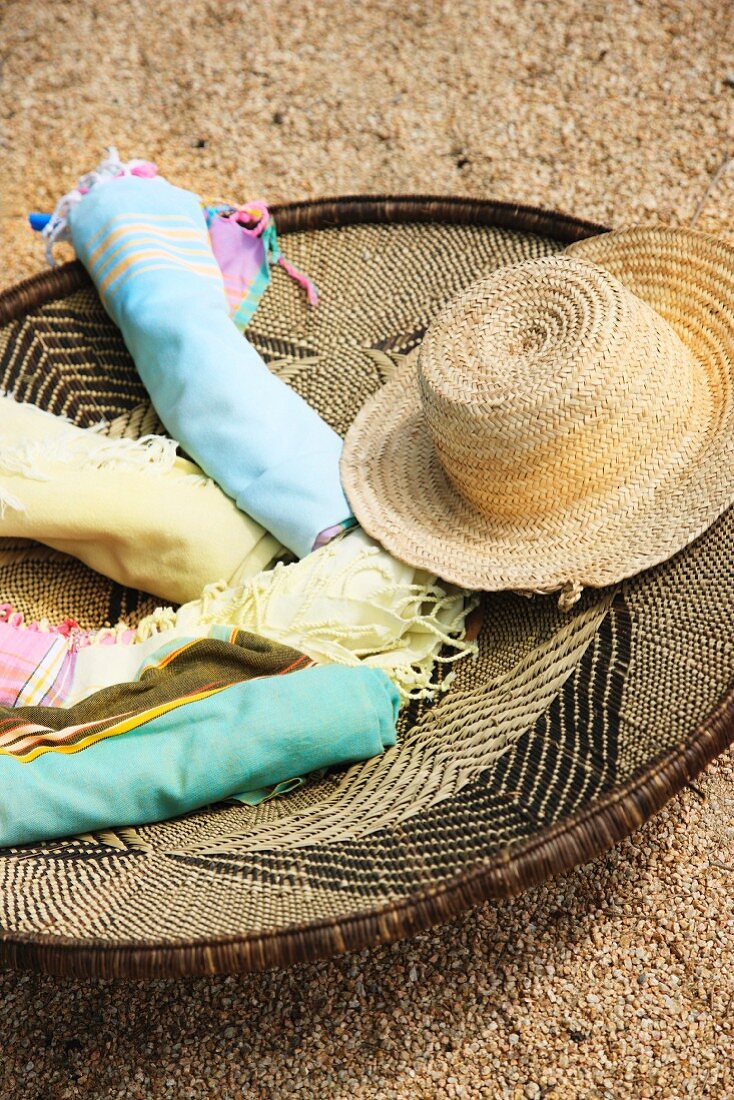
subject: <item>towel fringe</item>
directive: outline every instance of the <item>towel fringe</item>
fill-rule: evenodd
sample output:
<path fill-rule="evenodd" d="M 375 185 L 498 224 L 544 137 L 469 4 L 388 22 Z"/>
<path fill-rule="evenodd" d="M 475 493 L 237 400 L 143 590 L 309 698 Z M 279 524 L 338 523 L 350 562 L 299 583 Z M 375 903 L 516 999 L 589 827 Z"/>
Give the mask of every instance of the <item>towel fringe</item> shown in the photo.
<path fill-rule="evenodd" d="M 145 469 L 160 474 L 173 473 L 177 457 L 178 442 L 163 435 L 147 434 L 136 439 L 125 436 L 108 437 L 109 422 L 103 419 L 88 428 L 78 428 L 68 417 L 52 414 L 30 403 L 18 402 L 13 394 L 0 389 L 0 399 L 20 403 L 29 414 L 57 425 L 62 422 L 75 428 L 74 433 L 60 437 L 54 432 L 47 438 L 29 438 L 4 447 L 0 443 L 0 470 L 39 481 L 51 481 L 59 472 L 58 467 L 62 467 L 63 471 L 97 469 L 137 472 Z M 212 483 L 204 473 L 182 472 L 179 476 L 193 486 L 204 487 Z M 14 498 L 6 493 L 8 507 Z"/>
<path fill-rule="evenodd" d="M 159 608 L 140 622 L 135 639 L 141 641 L 167 629 L 228 624 L 292 646 L 317 661 L 353 666 L 363 663 L 384 669 L 404 699 L 434 699 L 449 687 L 455 675 L 452 665 L 477 651 L 477 642 L 466 638 L 466 619 L 479 603 L 478 598 L 459 591 L 448 591 L 427 575 L 424 584 L 397 582 L 383 558 L 385 551 L 375 545 L 365 547 L 336 571 L 331 567 L 337 551 L 331 543 L 299 562 L 288 566 L 280 563 L 239 586 L 229 588 L 223 580 L 207 586 L 199 600 L 183 606 L 177 613 L 171 608 Z M 372 611 L 361 623 L 313 615 L 315 604 L 331 601 L 358 606 L 368 604 Z M 282 625 L 272 620 L 269 610 L 280 599 L 297 598 L 301 607 Z M 356 578 L 364 569 L 382 581 L 366 596 L 353 596 Z M 295 569 L 305 574 L 303 589 L 294 594 L 286 587 Z M 411 637 L 421 636 L 425 653 L 411 661 Z M 446 670 L 438 682 L 435 677 L 437 669 Z M 382 638 L 375 637 L 381 628 Z"/>
<path fill-rule="evenodd" d="M 158 607 L 141 621 L 135 631 L 135 642 L 142 642 L 153 636 L 175 627 L 176 623 L 176 613 L 172 607 Z"/>
<path fill-rule="evenodd" d="M 46 242 L 45 257 L 51 267 L 57 266 L 53 254 L 53 245 L 59 241 L 71 241 L 69 216 L 72 209 L 94 188 L 116 178 L 135 175 L 150 178 L 156 175 L 157 169 L 154 163 L 138 158 L 123 163 L 120 159 L 117 149 L 114 145 L 108 145 L 105 151 L 105 155 L 96 168 L 80 177 L 75 188 L 60 198 L 49 221 L 40 233 Z"/>
<path fill-rule="evenodd" d="M 163 436 L 148 435 L 136 440 L 126 438 L 109 439 L 99 434 L 99 426 L 93 430 L 86 429 L 90 434 L 67 439 L 52 438 L 41 440 L 28 440 L 6 447 L 0 447 L 0 470 L 7 473 L 18 474 L 37 481 L 51 481 L 62 466 L 65 471 L 94 468 L 135 472 L 148 467 L 162 474 L 170 472 L 175 466 L 177 443 Z"/>

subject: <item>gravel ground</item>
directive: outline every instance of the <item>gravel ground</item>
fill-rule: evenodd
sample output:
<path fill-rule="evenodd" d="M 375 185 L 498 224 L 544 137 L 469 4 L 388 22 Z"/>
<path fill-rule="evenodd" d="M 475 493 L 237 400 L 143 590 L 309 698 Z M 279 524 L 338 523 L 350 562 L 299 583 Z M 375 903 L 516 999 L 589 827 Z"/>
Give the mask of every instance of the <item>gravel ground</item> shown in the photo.
<path fill-rule="evenodd" d="M 560 208 L 618 225 L 640 221 L 691 222 L 717 169 L 734 149 L 734 7 L 719 0 L 545 2 L 403 3 L 282 0 L 154 2 L 1 2 L 0 285 L 8 285 L 42 267 L 40 251 L 22 219 L 27 209 L 46 209 L 113 140 L 124 156 L 149 155 L 168 177 L 209 197 L 267 196 L 271 200 L 360 191 L 430 191 L 485 195 Z M 394 947 L 262 976 L 156 983 L 68 982 L 0 972 L 0 1097 L 31 1099 L 172 1097 L 363 1098 L 636 1098 L 734 1097 L 734 757 L 729 753 L 651 822 L 605 858 L 506 904 L 483 906 L 458 922 Z M 734 234 L 734 165 L 723 171 L 698 214 L 699 227 Z"/>

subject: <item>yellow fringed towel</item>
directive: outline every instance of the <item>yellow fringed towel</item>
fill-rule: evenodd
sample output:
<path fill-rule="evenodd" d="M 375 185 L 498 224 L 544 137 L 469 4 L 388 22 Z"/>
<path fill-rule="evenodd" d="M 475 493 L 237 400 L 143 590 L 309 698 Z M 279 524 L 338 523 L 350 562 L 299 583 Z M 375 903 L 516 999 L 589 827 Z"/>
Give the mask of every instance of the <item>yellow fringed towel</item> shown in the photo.
<path fill-rule="evenodd" d="M 282 549 L 276 540 L 235 505 L 198 467 L 176 455 L 176 442 L 157 435 L 136 440 L 107 438 L 96 429 L 80 429 L 63 418 L 0 395 L 0 537 L 31 538 L 79 559 L 92 568 L 122 584 L 141 589 L 178 604 L 196 598 L 207 584 L 224 577 L 234 586 L 260 573 Z"/>
<path fill-rule="evenodd" d="M 440 687 L 434 680 L 435 665 L 450 662 L 475 651 L 475 642 L 466 640 L 466 618 L 478 601 L 463 591 L 442 584 L 436 577 L 398 561 L 358 528 L 291 565 L 281 564 L 240 585 L 211 584 L 198 599 L 177 610 L 162 607 L 141 622 L 136 636 L 143 641 L 155 633 L 173 628 L 186 632 L 210 624 L 229 624 L 301 650 L 316 661 L 354 666 L 362 664 L 382 669 L 389 675 L 404 698 L 430 698 L 450 684 L 452 672 L 443 677 Z"/>

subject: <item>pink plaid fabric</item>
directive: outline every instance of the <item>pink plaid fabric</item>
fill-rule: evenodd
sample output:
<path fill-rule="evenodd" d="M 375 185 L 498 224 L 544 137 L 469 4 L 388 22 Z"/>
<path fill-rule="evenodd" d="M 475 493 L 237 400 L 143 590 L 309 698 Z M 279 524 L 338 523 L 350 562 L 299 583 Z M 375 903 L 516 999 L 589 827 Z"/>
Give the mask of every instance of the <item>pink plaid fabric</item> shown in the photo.
<path fill-rule="evenodd" d="M 47 633 L 18 627 L 5 622 L 0 622 L 0 704 L 11 707 L 29 705 L 63 706 L 73 679 L 76 649 L 70 639 L 61 633 Z"/>

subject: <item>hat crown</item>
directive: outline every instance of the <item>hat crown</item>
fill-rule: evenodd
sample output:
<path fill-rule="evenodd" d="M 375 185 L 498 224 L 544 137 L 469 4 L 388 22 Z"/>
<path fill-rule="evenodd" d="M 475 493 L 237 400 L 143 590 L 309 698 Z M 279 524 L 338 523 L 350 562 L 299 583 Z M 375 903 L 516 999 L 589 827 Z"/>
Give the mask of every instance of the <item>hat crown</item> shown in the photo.
<path fill-rule="evenodd" d="M 430 326 L 419 353 L 418 372 L 424 416 L 441 465 L 459 493 L 487 516 L 502 521 L 526 517 L 530 522 L 556 509 L 570 507 L 592 495 L 617 491 L 645 470 L 648 477 L 667 462 L 670 441 L 678 442 L 686 427 L 694 397 L 694 360 L 676 333 L 659 314 L 598 265 L 559 255 L 502 269 L 465 290 Z"/>

